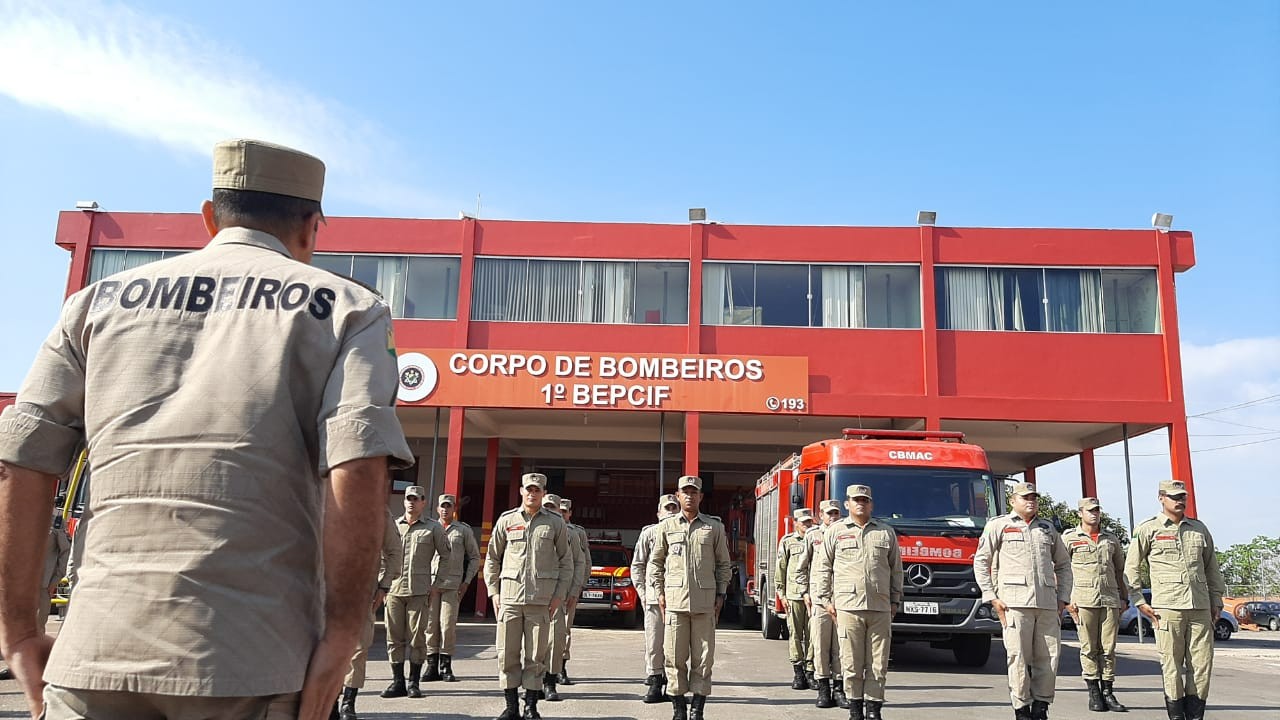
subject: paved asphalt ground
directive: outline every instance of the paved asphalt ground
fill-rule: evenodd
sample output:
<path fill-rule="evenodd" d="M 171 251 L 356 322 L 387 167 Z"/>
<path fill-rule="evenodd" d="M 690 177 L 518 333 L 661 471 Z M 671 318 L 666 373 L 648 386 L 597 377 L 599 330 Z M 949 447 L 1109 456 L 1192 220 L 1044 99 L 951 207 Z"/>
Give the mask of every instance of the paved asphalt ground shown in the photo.
<path fill-rule="evenodd" d="M 989 664 L 978 671 L 958 669 L 948 652 L 917 644 L 896 645 L 892 659 L 885 717 L 894 720 L 920 719 L 977 720 L 1011 717 L 1004 671 L 1004 654 L 997 641 Z M 663 720 L 671 717 L 670 705 L 642 705 L 642 632 L 593 624 L 574 629 L 574 657 L 567 667 L 576 685 L 561 688 L 565 701 L 539 704 L 544 718 L 577 718 Z M 709 720 L 846 718 L 848 711 L 815 709 L 812 692 L 791 691 L 785 642 L 763 640 L 759 632 L 724 626 L 718 632 L 713 694 L 706 709 Z M 495 718 L 503 708 L 497 685 L 493 624 L 476 621 L 460 626 L 455 670 L 460 683 L 423 683 L 426 699 L 382 699 L 377 695 L 390 679 L 381 626 L 369 666 L 369 680 L 356 705 L 361 717 L 369 720 Z M 1244 631 L 1218 644 L 1209 717 L 1218 720 L 1277 720 L 1280 716 L 1280 633 Z M 1154 645 L 1123 636 L 1117 695 L 1131 709 L 1125 718 L 1165 718 Z M 1100 717 L 1087 711 L 1087 693 L 1079 677 L 1078 648 L 1074 632 L 1066 631 L 1056 700 L 1049 715 L 1056 720 L 1077 720 Z M 0 718 L 24 718 L 15 682 L 0 680 Z M 50 632 L 57 632 L 58 621 L 50 621 Z"/>

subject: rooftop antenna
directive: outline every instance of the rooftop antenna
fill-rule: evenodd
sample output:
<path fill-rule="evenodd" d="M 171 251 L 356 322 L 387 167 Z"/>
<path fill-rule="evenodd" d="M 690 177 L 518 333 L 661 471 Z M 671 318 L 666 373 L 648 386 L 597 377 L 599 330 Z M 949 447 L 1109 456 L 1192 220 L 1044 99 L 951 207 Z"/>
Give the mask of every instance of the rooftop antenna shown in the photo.
<path fill-rule="evenodd" d="M 475 218 L 479 219 L 481 211 L 481 194 L 477 192 L 476 207 Z"/>

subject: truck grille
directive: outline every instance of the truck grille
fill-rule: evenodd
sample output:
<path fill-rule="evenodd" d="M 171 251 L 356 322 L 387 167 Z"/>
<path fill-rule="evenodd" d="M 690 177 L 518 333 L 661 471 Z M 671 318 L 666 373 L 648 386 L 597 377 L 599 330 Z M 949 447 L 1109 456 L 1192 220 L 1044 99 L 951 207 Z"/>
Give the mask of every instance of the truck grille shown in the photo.
<path fill-rule="evenodd" d="M 612 579 L 606 576 L 607 577 L 589 577 L 587 580 L 586 587 L 591 588 L 607 588 L 611 587 Z"/>
<path fill-rule="evenodd" d="M 906 596 L 920 596 L 927 595 L 934 596 L 975 598 L 981 595 L 971 566 L 967 565 L 932 563 L 906 563 L 904 567 L 904 576 L 903 591 Z"/>

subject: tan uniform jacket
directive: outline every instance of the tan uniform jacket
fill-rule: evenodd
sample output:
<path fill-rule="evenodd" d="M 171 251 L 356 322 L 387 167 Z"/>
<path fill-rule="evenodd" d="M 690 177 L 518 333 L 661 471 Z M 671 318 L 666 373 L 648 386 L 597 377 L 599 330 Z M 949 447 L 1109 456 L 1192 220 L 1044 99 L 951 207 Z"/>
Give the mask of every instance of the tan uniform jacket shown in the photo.
<path fill-rule="evenodd" d="M 999 598 L 1010 607 L 1058 610 L 1057 602 L 1070 603 L 1072 589 L 1071 561 L 1061 537 L 1048 521 L 1037 517 L 1027 524 L 1016 512 L 987 521 L 974 558 L 974 572 L 985 602 Z"/>
<path fill-rule="evenodd" d="M 779 542 L 775 571 L 774 584 L 776 591 L 788 600 L 802 600 L 807 583 L 806 570 L 802 565 L 806 547 L 803 533 L 793 531 L 784 536 Z"/>
<path fill-rule="evenodd" d="M 1073 586 L 1071 602 L 1080 607 L 1096 607 L 1123 608 L 1128 593 L 1124 570 L 1124 552 L 1117 536 L 1101 530 L 1096 541 L 1087 533 L 1078 527 L 1063 532 L 1062 539 L 1071 558 Z"/>
<path fill-rule="evenodd" d="M 276 237 L 242 227 L 221 230 L 206 248 L 114 274 L 69 297 L 13 405 L 0 415 L 0 460 L 57 476 L 69 469 L 78 446 L 86 441 L 94 471 L 74 611 L 69 614 L 46 667 L 46 681 L 68 688 L 177 695 L 250 696 L 297 692 L 323 627 L 321 536 L 325 477 L 333 466 L 357 459 L 390 456 L 394 468 L 414 461 L 394 411 L 398 372 L 389 308 L 373 292 L 328 272 L 295 261 Z"/>
<path fill-rule="evenodd" d="M 574 539 L 574 564 L 575 572 L 574 581 L 567 595 L 570 599 L 578 597 L 585 586 L 592 569 L 592 563 L 589 545 L 589 537 L 584 527 L 571 523 L 567 523 L 567 528 Z"/>
<path fill-rule="evenodd" d="M 434 570 L 439 586 L 444 589 L 455 590 L 470 583 L 479 571 L 480 559 L 479 550 L 472 527 L 456 518 L 445 530 L 450 550 L 447 556 L 441 554 L 436 557 Z"/>
<path fill-rule="evenodd" d="M 503 605 L 549 605 L 553 598 L 564 598 L 573 580 L 574 566 L 567 529 L 561 515 L 542 508 L 531 516 L 519 507 L 504 512 L 495 524 L 485 556 L 485 580 L 490 597 L 498 595 Z"/>
<path fill-rule="evenodd" d="M 654 523 L 643 527 L 639 534 L 633 553 L 633 560 L 630 568 L 632 581 L 642 605 L 656 605 L 660 591 L 650 586 L 647 570 L 649 560 L 656 537 L 655 532 L 658 524 Z"/>
<path fill-rule="evenodd" d="M 665 595 L 666 609 L 670 611 L 705 613 L 714 611 L 716 596 L 726 594 L 731 577 L 731 568 L 727 537 L 723 524 L 717 519 L 701 513 L 690 521 L 681 513 L 661 521 L 655 530 L 655 540 L 648 568 L 651 585 Z"/>
<path fill-rule="evenodd" d="M 814 584 L 813 579 L 813 572 L 815 565 L 815 552 L 822 551 L 827 525 L 821 524 L 816 524 L 805 532 L 803 539 L 805 547 L 800 560 L 800 566 L 797 570 L 802 586 L 802 595 L 811 595 Z"/>
<path fill-rule="evenodd" d="M 824 529 L 821 545 L 815 547 L 815 559 L 811 577 L 811 591 L 814 603 L 823 606 L 834 603 L 837 610 L 850 611 L 866 610 L 887 612 L 901 603 L 903 591 L 903 572 L 900 549 L 895 531 L 887 524 L 872 518 L 862 528 L 850 517 L 836 522 Z"/>
<path fill-rule="evenodd" d="M 396 519 L 396 527 L 402 541 L 403 553 L 402 571 L 399 578 L 393 583 L 390 594 L 397 597 L 427 595 L 433 590 L 443 589 L 442 579 L 432 573 L 438 556 L 447 564 L 451 556 L 449 543 L 443 527 L 436 521 L 423 515 L 410 525 L 404 515 Z"/>
<path fill-rule="evenodd" d="M 377 581 L 377 587 L 389 591 L 393 583 L 401 576 L 403 568 L 403 546 L 401 537 L 397 528 L 396 518 L 388 510 L 386 520 L 384 524 L 384 534 L 383 543 L 380 555 L 380 566 Z"/>
<path fill-rule="evenodd" d="M 1222 606 L 1226 588 L 1217 560 L 1213 538 L 1204 523 L 1187 517 L 1178 524 L 1162 514 L 1144 521 L 1136 528 L 1127 555 L 1126 570 L 1131 601 L 1138 605 L 1147 604 L 1138 585 L 1140 563 L 1145 559 L 1149 564 L 1153 607 L 1177 610 L 1205 610 Z"/>

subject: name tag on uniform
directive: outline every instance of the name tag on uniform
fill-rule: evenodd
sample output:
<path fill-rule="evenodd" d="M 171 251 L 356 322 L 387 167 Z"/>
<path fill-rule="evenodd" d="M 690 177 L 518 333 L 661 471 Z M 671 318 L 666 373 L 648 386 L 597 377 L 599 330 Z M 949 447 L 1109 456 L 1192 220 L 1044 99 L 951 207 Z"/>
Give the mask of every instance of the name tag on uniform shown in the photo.
<path fill-rule="evenodd" d="M 810 543 L 815 546 L 823 544 L 822 536 L 816 536 Z"/>
<path fill-rule="evenodd" d="M 1075 548 L 1088 547 L 1090 543 L 1086 540 L 1075 540 L 1077 541 L 1072 541 L 1070 547 Z"/>
<path fill-rule="evenodd" d="M 1021 542 L 1025 540 L 1022 529 L 1017 527 L 1006 527 L 1003 531 L 1003 541 L 1010 541 Z"/>
<path fill-rule="evenodd" d="M 526 525 L 519 525 L 517 526 L 512 526 L 508 527 L 507 532 L 508 540 L 513 541 L 524 541 L 525 537 Z"/>
<path fill-rule="evenodd" d="M 1153 539 L 1156 541 L 1177 541 L 1177 534 L 1156 534 Z"/>

